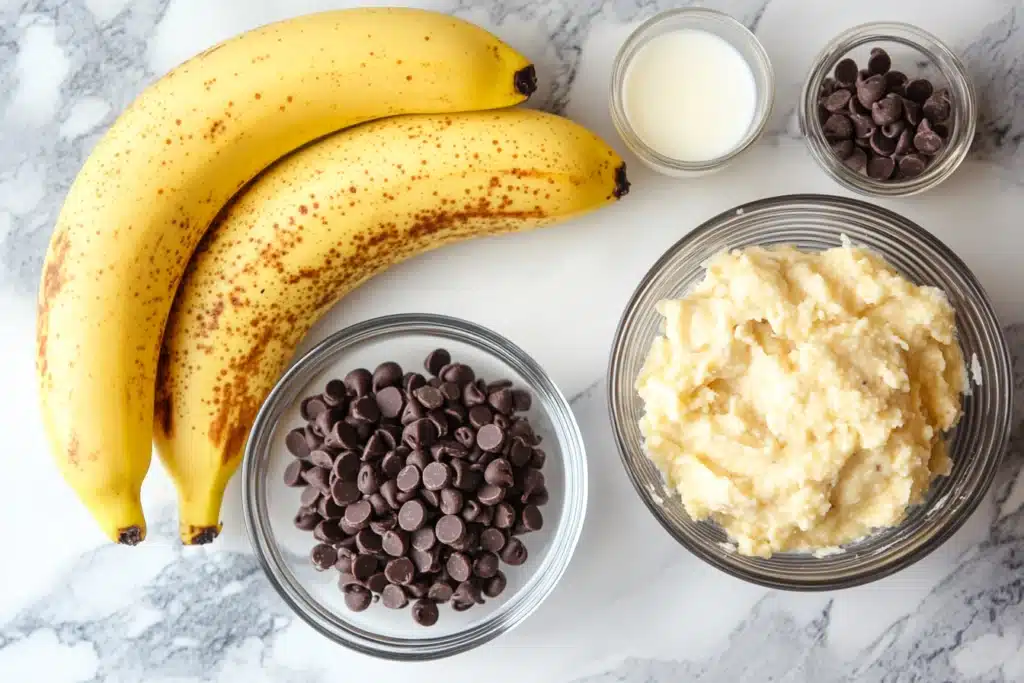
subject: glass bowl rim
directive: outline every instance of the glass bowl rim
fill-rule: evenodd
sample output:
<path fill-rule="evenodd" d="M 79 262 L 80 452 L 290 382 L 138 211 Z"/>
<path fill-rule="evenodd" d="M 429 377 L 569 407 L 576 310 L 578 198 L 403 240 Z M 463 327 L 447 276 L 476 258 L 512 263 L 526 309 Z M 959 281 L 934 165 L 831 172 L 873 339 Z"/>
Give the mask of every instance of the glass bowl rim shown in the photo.
<path fill-rule="evenodd" d="M 785 209 L 797 203 L 867 208 L 878 218 L 908 231 L 942 254 L 950 267 L 961 272 L 980 298 L 989 323 L 994 325 L 1000 355 L 1012 368 L 1012 360 L 1005 335 L 985 290 L 964 261 L 938 238 L 915 222 L 893 211 L 861 199 L 825 194 L 806 193 L 771 196 L 743 203 L 712 216 L 668 247 L 647 271 L 627 301 L 613 336 L 605 385 L 607 406 L 615 443 L 621 464 L 635 492 L 658 523 L 678 544 L 709 565 L 731 576 L 759 586 L 796 592 L 816 592 L 856 587 L 882 579 L 912 565 L 933 552 L 960 529 L 983 501 L 993 482 L 999 465 L 1006 453 L 1012 428 L 1012 410 L 1007 411 L 1004 421 L 991 427 L 999 436 L 983 477 L 958 516 L 950 519 L 915 549 L 877 567 L 859 571 L 843 579 L 820 581 L 804 581 L 744 570 L 726 563 L 707 546 L 677 534 L 674 526 L 659 512 L 659 505 L 628 460 L 629 445 L 621 426 L 622 416 L 617 409 L 615 396 L 620 364 L 625 355 L 623 340 L 628 329 L 627 325 L 643 295 L 660 273 L 692 242 L 720 228 L 723 221 L 738 214 L 766 209 Z M 1013 399 L 1013 384 L 1011 376 L 1007 385 L 1011 404 Z"/>
<path fill-rule="evenodd" d="M 969 154 L 977 128 L 978 102 L 976 90 L 966 66 L 947 44 L 935 35 L 908 22 L 877 21 L 863 23 L 847 29 L 830 39 L 815 56 L 802 86 L 797 108 L 799 126 L 814 161 L 828 176 L 845 188 L 862 195 L 876 198 L 912 196 L 934 188 L 953 175 Z M 817 91 L 837 60 L 855 48 L 881 40 L 899 43 L 912 48 L 940 70 L 952 87 L 966 96 L 953 105 L 962 109 L 964 115 L 951 136 L 956 143 L 944 152 L 938 162 L 916 177 L 903 182 L 878 181 L 855 172 L 833 158 L 827 142 L 816 119 Z M 896 36 L 899 31 L 907 35 Z"/>
<path fill-rule="evenodd" d="M 609 107 L 614 126 L 627 146 L 647 163 L 678 173 L 699 174 L 720 169 L 747 150 L 760 139 L 766 129 L 774 108 L 775 92 L 775 78 L 773 65 L 763 45 L 754 33 L 731 15 L 721 11 L 704 7 L 693 6 L 668 9 L 657 13 L 634 28 L 617 51 L 612 64 L 610 80 Z M 749 65 L 756 81 L 759 72 L 765 80 L 764 92 L 757 91 L 757 103 L 764 106 L 761 117 L 752 122 L 749 130 L 734 148 L 716 158 L 703 161 L 685 161 L 664 155 L 646 144 L 635 131 L 626 114 L 623 95 L 628 67 L 640 42 L 665 23 L 683 19 L 703 20 L 735 29 L 745 40 L 756 57 L 756 63 Z M 729 43 L 734 42 L 716 33 Z"/>
<path fill-rule="evenodd" d="M 452 316 L 421 313 L 406 313 L 381 316 L 355 323 L 328 335 L 288 367 L 259 409 L 250 432 L 241 466 L 243 518 L 250 544 L 260 566 L 276 593 L 302 621 L 329 640 L 366 655 L 398 661 L 429 661 L 465 652 L 488 642 L 520 625 L 549 597 L 565 573 L 581 537 L 588 498 L 588 466 L 583 437 L 568 400 L 541 365 L 515 343 L 486 327 Z M 565 470 L 564 493 L 559 523 L 543 561 L 531 569 L 528 580 L 495 611 L 464 628 L 443 636 L 410 639 L 382 636 L 366 631 L 367 637 L 340 629 L 335 622 L 346 621 L 310 595 L 284 565 L 277 548 L 269 542 L 271 522 L 267 513 L 266 497 L 258 501 L 258 460 L 266 458 L 266 444 L 287 405 L 285 393 L 295 384 L 304 385 L 323 368 L 317 365 L 365 341 L 412 333 L 465 343 L 507 365 L 524 378 L 535 397 L 551 405 L 543 407 L 559 443 L 559 458 Z"/>

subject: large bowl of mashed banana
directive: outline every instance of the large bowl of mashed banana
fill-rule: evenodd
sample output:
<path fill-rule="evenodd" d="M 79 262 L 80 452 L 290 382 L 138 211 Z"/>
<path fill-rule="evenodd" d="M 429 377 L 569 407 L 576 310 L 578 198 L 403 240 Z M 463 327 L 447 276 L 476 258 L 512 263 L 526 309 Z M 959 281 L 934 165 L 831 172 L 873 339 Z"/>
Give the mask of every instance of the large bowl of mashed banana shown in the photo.
<path fill-rule="evenodd" d="M 930 233 L 896 214 L 859 200 L 801 194 L 760 200 L 719 215 L 685 236 L 654 265 L 630 300 L 616 333 L 610 364 L 608 393 L 614 433 L 629 478 L 654 517 L 685 547 L 713 565 L 743 579 L 768 586 L 802 590 L 831 589 L 865 583 L 906 567 L 940 545 L 964 522 L 986 493 L 1009 438 L 1012 395 L 1011 359 L 989 299 L 965 264 Z"/>

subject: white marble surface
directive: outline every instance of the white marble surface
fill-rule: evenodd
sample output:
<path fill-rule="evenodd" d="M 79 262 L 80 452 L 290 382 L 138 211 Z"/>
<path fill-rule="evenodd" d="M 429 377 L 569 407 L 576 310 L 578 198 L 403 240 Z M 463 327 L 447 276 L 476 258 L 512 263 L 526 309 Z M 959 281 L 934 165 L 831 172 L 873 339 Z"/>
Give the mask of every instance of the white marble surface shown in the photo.
<path fill-rule="evenodd" d="M 350 322 L 389 312 L 420 310 L 463 316 L 505 333 L 535 356 L 570 396 L 587 441 L 591 466 L 591 503 L 580 549 L 558 591 L 521 628 L 478 650 L 446 661 L 417 666 L 377 663 L 328 643 L 291 615 L 268 586 L 248 549 L 240 521 L 237 483 L 229 489 L 223 538 L 208 548 L 182 549 L 174 537 L 175 519 L 170 485 L 155 463 L 143 493 L 152 536 L 137 549 L 107 546 L 46 456 L 33 394 L 33 302 L 43 253 L 62 197 L 94 141 L 142 86 L 178 62 L 228 35 L 270 20 L 346 3 L 317 0 L 0 0 L 0 374 L 7 389 L 0 397 L 5 469 L 0 482 L 0 681 L 196 683 L 200 681 L 300 683 L 325 680 L 430 681 L 516 681 L 609 683 L 907 681 L 1024 682 L 1024 481 L 1019 478 L 1022 444 L 1017 438 L 989 498 L 953 539 L 918 565 L 874 585 L 835 593 L 803 595 L 767 591 L 718 574 L 678 548 L 645 512 L 622 473 L 610 439 L 602 381 L 613 327 L 636 281 L 666 247 L 707 217 L 745 200 L 787 192 L 840 192 L 816 170 L 794 133 L 792 108 L 809 61 L 831 35 L 862 20 L 895 19 L 915 22 L 941 36 L 968 61 L 984 105 L 974 154 L 953 179 L 926 196 L 885 203 L 931 230 L 959 253 L 978 274 L 1007 325 L 1024 322 L 1020 269 L 1024 248 L 1021 220 L 1024 174 L 1024 5 L 1019 0 L 810 2 L 799 0 L 721 0 L 706 4 L 727 10 L 757 31 L 775 65 L 779 91 L 769 136 L 753 151 L 720 175 L 683 182 L 653 176 L 627 155 L 635 190 L 620 205 L 557 230 L 460 245 L 400 266 L 359 290 L 317 327 L 307 344 Z M 422 4 L 455 12 L 491 28 L 535 59 L 543 82 L 537 103 L 578 119 L 620 147 L 607 114 L 607 82 L 614 51 L 637 21 L 675 3 L 662 0 L 454 0 Z M 523 288 L 482 282 L 459 264 L 502 258 L 515 265 Z M 1024 328 L 1011 327 L 1010 339 L 1024 385 Z M 417 285 L 430 278 L 440 296 L 416 297 Z M 494 298 L 512 296 L 520 305 L 494 307 Z"/>

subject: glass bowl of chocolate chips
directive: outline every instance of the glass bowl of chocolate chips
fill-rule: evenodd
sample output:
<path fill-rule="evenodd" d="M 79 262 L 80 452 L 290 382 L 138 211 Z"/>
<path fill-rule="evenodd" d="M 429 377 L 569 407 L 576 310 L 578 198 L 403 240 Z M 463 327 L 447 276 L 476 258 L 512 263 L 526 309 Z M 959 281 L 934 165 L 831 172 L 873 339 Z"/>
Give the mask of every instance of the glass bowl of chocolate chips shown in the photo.
<path fill-rule="evenodd" d="M 582 437 L 566 399 L 545 372 L 526 353 L 497 333 L 458 319 L 429 315 L 397 315 L 368 320 L 331 335 L 286 371 L 257 415 L 246 449 L 242 470 L 244 516 L 253 548 L 273 587 L 298 615 L 326 637 L 363 653 L 396 660 L 424 660 L 448 656 L 476 647 L 523 622 L 552 591 L 566 569 L 581 533 L 587 497 L 587 470 Z"/>
<path fill-rule="evenodd" d="M 848 189 L 865 195 L 885 197 L 906 196 L 929 190 L 950 176 L 967 156 L 975 134 L 977 99 L 964 65 L 938 38 L 912 25 L 900 23 L 871 23 L 857 26 L 837 36 L 818 55 L 804 85 L 798 115 L 801 128 L 813 157 L 830 176 Z"/>

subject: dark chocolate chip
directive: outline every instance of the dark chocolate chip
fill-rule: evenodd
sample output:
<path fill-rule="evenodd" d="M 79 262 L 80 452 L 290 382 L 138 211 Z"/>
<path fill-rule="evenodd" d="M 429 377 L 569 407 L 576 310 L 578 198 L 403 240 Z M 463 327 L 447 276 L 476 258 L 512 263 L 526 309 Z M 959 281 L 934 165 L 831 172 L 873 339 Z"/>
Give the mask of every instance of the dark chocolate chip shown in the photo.
<path fill-rule="evenodd" d="M 294 488 L 305 486 L 306 482 L 303 476 L 304 472 L 312 466 L 300 460 L 294 460 L 286 466 L 283 477 L 285 485 Z"/>
<path fill-rule="evenodd" d="M 533 468 L 527 468 L 521 472 L 521 481 L 517 481 L 517 485 L 522 493 L 522 500 L 525 502 L 534 492 L 545 488 L 545 478 L 543 474 L 540 470 Z"/>
<path fill-rule="evenodd" d="M 362 368 L 358 368 L 349 372 L 344 379 L 344 383 L 349 393 L 359 397 L 369 394 L 372 388 L 372 375 L 369 370 Z"/>
<path fill-rule="evenodd" d="M 515 509 L 508 502 L 503 502 L 495 506 L 494 520 L 493 521 L 494 526 L 500 529 L 507 529 L 512 528 L 516 520 L 516 516 Z"/>
<path fill-rule="evenodd" d="M 439 519 L 435 526 L 435 533 L 437 540 L 444 544 L 451 545 L 464 537 L 466 532 L 465 522 L 460 518 L 452 514 L 446 514 Z"/>
<path fill-rule="evenodd" d="M 381 416 L 380 410 L 374 397 L 368 395 L 359 397 L 352 402 L 349 409 L 351 416 L 356 420 L 363 423 L 374 423 L 378 421 Z"/>
<path fill-rule="evenodd" d="M 343 410 L 339 407 L 333 407 L 319 413 L 316 418 L 314 423 L 318 432 L 326 437 L 331 432 L 333 425 L 342 420 L 344 416 Z"/>
<path fill-rule="evenodd" d="M 427 597 L 431 600 L 442 603 L 450 600 L 454 592 L 454 590 L 449 583 L 442 581 L 436 581 L 428 590 Z"/>
<path fill-rule="evenodd" d="M 349 536 L 352 536 L 352 547 L 355 547 L 355 541 L 354 537 L 360 530 L 358 527 L 352 526 L 343 516 L 338 523 L 343 533 Z"/>
<path fill-rule="evenodd" d="M 543 516 L 538 506 L 533 504 L 526 504 L 523 508 L 520 514 L 520 521 L 524 529 L 529 532 L 540 530 L 543 525 Z"/>
<path fill-rule="evenodd" d="M 329 452 L 318 449 L 310 452 L 309 457 L 309 461 L 312 465 L 323 468 L 329 471 L 332 469 L 334 460 Z"/>
<path fill-rule="evenodd" d="M 435 572 L 435 561 L 440 555 L 436 556 L 434 551 L 438 550 L 436 546 L 429 551 L 425 551 L 414 548 L 410 550 L 409 557 L 413 562 L 418 572 L 422 574 Z"/>
<path fill-rule="evenodd" d="M 323 435 L 319 434 L 317 429 L 313 423 L 308 423 L 303 429 L 303 433 L 310 450 L 320 448 L 324 443 Z"/>
<path fill-rule="evenodd" d="M 338 571 L 344 573 L 350 573 L 352 560 L 352 554 L 343 554 L 338 551 L 338 557 L 335 563 L 334 568 Z M 339 551 L 344 549 L 338 548 Z"/>
<path fill-rule="evenodd" d="M 381 462 L 381 470 L 383 475 L 387 478 L 395 478 L 404 466 L 404 458 L 397 453 L 393 451 L 385 455 Z"/>
<path fill-rule="evenodd" d="M 314 396 L 304 399 L 300 405 L 300 412 L 305 420 L 312 422 L 315 421 L 319 414 L 328 410 L 330 408 L 320 396 Z"/>
<path fill-rule="evenodd" d="M 906 178 L 912 178 L 921 174 L 925 169 L 927 165 L 927 160 L 923 155 L 912 153 L 901 158 L 899 164 L 899 169 L 902 175 Z"/>
<path fill-rule="evenodd" d="M 361 500 L 351 504 L 345 509 L 344 518 L 346 522 L 354 528 L 360 529 L 368 525 L 372 514 L 372 507 L 368 500 Z"/>
<path fill-rule="evenodd" d="M 871 107 L 871 105 L 884 97 L 886 93 L 886 89 L 884 77 L 880 75 L 872 75 L 857 86 L 857 97 L 861 104 L 866 107 Z"/>
<path fill-rule="evenodd" d="M 922 112 L 931 122 L 936 123 L 942 122 L 948 119 L 950 115 L 951 109 L 950 103 L 948 99 L 940 96 L 936 93 L 929 97 L 922 106 Z"/>
<path fill-rule="evenodd" d="M 891 93 L 895 93 L 901 95 L 905 94 L 905 88 L 908 80 L 906 75 L 902 72 L 897 70 L 890 70 L 885 75 L 885 83 L 887 91 Z"/>
<path fill-rule="evenodd" d="M 334 502 L 341 506 L 346 506 L 358 501 L 361 496 L 357 482 L 352 480 L 344 480 L 339 478 L 330 486 L 330 494 Z"/>
<path fill-rule="evenodd" d="M 359 581 L 364 582 L 372 576 L 377 571 L 378 563 L 377 559 L 373 556 L 368 554 L 359 554 L 353 559 L 351 567 L 352 575 Z"/>
<path fill-rule="evenodd" d="M 421 482 L 420 471 L 415 465 L 407 465 L 401 470 L 396 479 L 399 490 L 405 492 L 413 491 L 419 487 Z"/>
<path fill-rule="evenodd" d="M 377 366 L 373 372 L 371 385 L 374 392 L 378 392 L 382 389 L 389 387 L 396 386 L 402 381 L 403 375 L 403 371 L 400 365 L 392 361 L 387 361 Z"/>
<path fill-rule="evenodd" d="M 405 592 L 401 586 L 391 583 L 383 589 L 381 596 L 381 601 L 384 606 L 390 609 L 400 609 L 405 608 L 408 604 L 408 598 Z"/>
<path fill-rule="evenodd" d="M 889 138 L 899 138 L 902 133 L 906 130 L 907 125 L 904 120 L 898 120 L 882 126 L 882 134 Z"/>
<path fill-rule="evenodd" d="M 879 126 L 884 126 L 899 121 L 902 115 L 902 98 L 894 94 L 889 94 L 871 105 L 873 122 Z"/>
<path fill-rule="evenodd" d="M 453 432 L 464 425 L 468 418 L 468 410 L 460 404 L 449 403 L 445 408 L 444 412 L 447 417 L 449 426 L 449 431 Z"/>
<path fill-rule="evenodd" d="M 480 542 L 482 547 L 486 550 L 495 553 L 499 552 L 504 546 L 507 541 L 507 537 L 500 529 L 491 527 L 483 530 L 480 535 Z"/>
<path fill-rule="evenodd" d="M 471 426 L 478 429 L 491 423 L 493 418 L 493 414 L 490 408 L 486 405 L 481 404 L 473 407 L 468 411 L 468 420 Z"/>
<path fill-rule="evenodd" d="M 366 610 L 370 605 L 372 601 L 371 593 L 364 587 L 358 585 L 354 585 L 348 587 L 344 595 L 344 600 L 348 609 L 354 612 L 360 612 Z"/>
<path fill-rule="evenodd" d="M 928 119 L 922 119 L 913 138 L 913 144 L 917 151 L 926 155 L 933 156 L 939 153 L 942 149 L 944 144 L 942 139 L 930 126 Z"/>
<path fill-rule="evenodd" d="M 475 433 L 471 428 L 463 426 L 455 430 L 454 435 L 456 441 L 464 447 L 469 448 L 475 445 Z"/>
<path fill-rule="evenodd" d="M 462 400 L 464 405 L 469 408 L 486 403 L 487 399 L 487 395 L 474 383 L 465 386 L 462 392 Z"/>
<path fill-rule="evenodd" d="M 428 550 L 436 544 L 436 536 L 434 530 L 429 527 L 423 527 L 412 533 L 411 540 L 411 544 L 413 548 L 424 551 Z"/>
<path fill-rule="evenodd" d="M 843 161 L 843 164 L 855 172 L 861 172 L 865 170 L 867 162 L 867 155 L 863 148 L 859 147 L 856 147 L 851 155 Z"/>
<path fill-rule="evenodd" d="M 336 520 L 341 518 L 344 513 L 344 508 L 336 503 L 331 496 L 324 495 L 317 503 L 317 512 L 325 519 L 331 519 Z"/>
<path fill-rule="evenodd" d="M 868 138 L 874 131 L 876 127 L 871 117 L 867 115 L 858 114 L 850 115 L 850 120 L 852 124 L 854 138 Z"/>
<path fill-rule="evenodd" d="M 427 517 L 427 511 L 424 503 L 420 500 L 415 499 L 407 501 L 401 505 L 398 514 L 398 518 L 399 526 L 403 529 L 410 532 L 415 531 L 422 527 Z"/>
<path fill-rule="evenodd" d="M 430 410 L 442 407 L 445 399 L 443 393 L 438 389 L 428 385 L 420 388 L 413 392 L 414 396 L 425 409 Z"/>
<path fill-rule="evenodd" d="M 926 79 L 914 79 L 907 83 L 906 88 L 906 97 L 922 105 L 933 93 L 933 87 L 931 82 Z"/>
<path fill-rule="evenodd" d="M 438 438 L 443 438 L 447 436 L 449 428 L 449 424 L 447 415 L 444 410 L 440 408 L 429 410 L 426 417 L 434 424 Z"/>
<path fill-rule="evenodd" d="M 514 478 L 511 465 L 509 461 L 503 458 L 497 458 L 488 464 L 484 473 L 484 478 L 487 484 L 499 487 L 507 487 L 512 486 L 514 482 Z"/>
<path fill-rule="evenodd" d="M 432 491 L 439 491 L 449 485 L 451 481 L 452 473 L 448 466 L 441 462 L 434 462 L 427 465 L 423 471 L 422 478 L 424 487 Z"/>
<path fill-rule="evenodd" d="M 501 552 L 501 559 L 507 564 L 511 566 L 518 566 L 523 564 L 528 558 L 528 553 L 526 548 L 520 539 L 512 536 Z"/>
<path fill-rule="evenodd" d="M 302 476 L 309 485 L 315 488 L 322 493 L 327 493 L 330 489 L 330 474 L 326 469 L 318 467 L 314 467 L 303 472 Z"/>
<path fill-rule="evenodd" d="M 532 396 L 528 391 L 520 389 L 516 389 L 512 391 L 514 409 L 518 412 L 526 412 L 530 410 L 532 406 Z"/>
<path fill-rule="evenodd" d="M 451 382 L 444 382 L 439 389 L 445 400 L 450 403 L 458 401 L 461 396 L 461 390 L 458 384 Z"/>
<path fill-rule="evenodd" d="M 867 68 L 871 73 L 880 75 L 885 74 L 891 69 L 891 60 L 888 54 L 884 49 L 876 47 L 871 50 L 869 59 L 867 63 Z"/>
<path fill-rule="evenodd" d="M 316 486 L 306 486 L 300 494 L 300 506 L 308 508 L 315 508 L 321 497 L 322 493 Z"/>
<path fill-rule="evenodd" d="M 521 438 L 516 438 L 513 442 L 508 455 L 508 461 L 513 465 L 517 467 L 522 467 L 529 463 L 532 458 L 533 452 L 533 447 L 529 445 Z"/>
<path fill-rule="evenodd" d="M 385 567 L 384 574 L 391 583 L 404 585 L 410 583 L 413 579 L 415 575 L 415 567 L 412 561 L 405 557 L 399 557 L 389 561 Z"/>
<path fill-rule="evenodd" d="M 356 546 L 360 553 L 367 554 L 374 554 L 382 551 L 382 538 L 370 528 L 363 528 L 356 535 Z"/>
<path fill-rule="evenodd" d="M 359 455 L 353 451 L 344 451 L 335 457 L 332 472 L 332 476 L 334 480 L 351 481 L 356 480 L 361 464 Z"/>
<path fill-rule="evenodd" d="M 477 445 L 484 451 L 497 452 L 501 450 L 505 440 L 505 435 L 501 427 L 495 424 L 490 424 L 482 426 L 477 433 L 476 438 Z"/>
<path fill-rule="evenodd" d="M 850 138 L 853 134 L 853 126 L 850 118 L 843 114 L 832 114 L 826 121 L 822 129 L 825 136 L 831 141 Z"/>
<path fill-rule="evenodd" d="M 465 502 L 461 515 L 463 519 L 468 522 L 473 522 L 477 520 L 483 509 L 481 505 L 477 500 L 470 499 Z"/>
<path fill-rule="evenodd" d="M 546 463 L 546 452 L 540 448 L 534 448 L 532 457 L 529 463 L 531 467 L 538 469 L 542 469 Z"/>
<path fill-rule="evenodd" d="M 324 571 L 333 567 L 338 557 L 337 552 L 333 546 L 321 542 L 312 548 L 310 554 L 311 563 L 317 571 Z"/>
<path fill-rule="evenodd" d="M 463 504 L 463 496 L 461 492 L 453 488 L 445 488 L 440 493 L 440 507 L 441 512 L 447 515 L 452 515 L 457 514 L 461 511 Z"/>
<path fill-rule="evenodd" d="M 495 576 L 499 568 L 499 556 L 492 552 L 484 552 L 477 556 L 473 563 L 473 574 L 483 579 L 489 579 Z"/>
<path fill-rule="evenodd" d="M 500 595 L 505 589 L 507 585 L 507 579 L 504 573 L 499 570 L 496 575 L 484 584 L 483 589 L 483 594 L 490 598 L 494 598 Z"/>
<path fill-rule="evenodd" d="M 344 383 L 340 380 L 336 379 L 332 379 L 326 383 L 322 396 L 322 398 L 328 406 L 332 407 L 345 404 L 348 400 L 347 389 Z"/>
<path fill-rule="evenodd" d="M 380 594 L 390 584 L 384 572 L 375 572 L 366 582 L 366 587 L 374 593 Z"/>
<path fill-rule="evenodd" d="M 419 491 L 420 498 L 428 505 L 435 508 L 439 507 L 440 501 L 440 497 L 438 492 L 427 489 L 423 489 Z"/>
<path fill-rule="evenodd" d="M 424 362 L 424 367 L 428 373 L 436 377 L 445 366 L 451 363 L 451 357 L 449 352 L 441 347 L 431 352 L 426 358 Z"/>
<path fill-rule="evenodd" d="M 308 508 L 301 508 L 295 516 L 293 521 L 295 526 L 300 529 L 306 531 L 313 531 L 322 520 L 322 519 L 316 511 Z"/>
<path fill-rule="evenodd" d="M 851 97 L 847 107 L 847 112 L 851 115 L 861 115 L 870 117 L 871 112 L 870 108 L 861 104 L 857 97 Z"/>
<path fill-rule="evenodd" d="M 834 74 L 836 82 L 841 86 L 851 86 L 855 84 L 859 71 L 857 64 L 853 59 L 845 58 L 837 63 L 834 69 Z"/>
<path fill-rule="evenodd" d="M 885 156 L 877 156 L 870 159 L 867 165 L 866 172 L 869 177 L 876 180 L 888 180 L 893 174 L 896 167 L 896 163 L 891 157 Z"/>
<path fill-rule="evenodd" d="M 462 387 L 474 381 L 475 379 L 475 373 L 469 366 L 459 363 L 455 363 L 450 365 L 442 371 L 440 378 L 445 382 L 452 382 Z"/>
<path fill-rule="evenodd" d="M 371 504 L 374 508 L 374 513 L 378 515 L 378 519 L 371 520 L 369 528 L 378 535 L 383 536 L 389 531 L 394 530 L 398 523 L 397 515 L 389 509 L 384 501 L 383 511 L 378 511 L 373 502 L 373 496 L 367 499 L 370 500 Z M 379 499 L 383 502 L 383 496 Z"/>
<path fill-rule="evenodd" d="M 414 621 L 421 626 L 428 627 L 435 625 L 439 618 L 439 611 L 437 605 L 433 600 L 420 598 L 412 606 L 412 616 Z"/>
<path fill-rule="evenodd" d="M 454 552 L 449 557 L 445 565 L 450 577 L 460 582 L 468 580 L 472 574 L 473 565 L 469 556 L 461 552 Z"/>
<path fill-rule="evenodd" d="M 344 421 L 338 421 L 332 426 L 331 431 L 325 436 L 325 442 L 329 447 L 337 449 L 352 450 L 359 449 L 361 445 L 358 436 L 357 430 L 351 425 Z"/>
<path fill-rule="evenodd" d="M 388 419 L 398 418 L 401 414 L 405 404 L 405 398 L 401 390 L 394 386 L 390 386 L 384 388 L 377 392 L 375 396 L 380 413 L 383 418 Z"/>
<path fill-rule="evenodd" d="M 852 96 L 848 90 L 842 89 L 834 92 L 824 100 L 823 105 L 829 113 L 839 113 L 847 110 Z"/>
<path fill-rule="evenodd" d="M 502 388 L 493 392 L 488 395 L 488 402 L 491 407 L 501 415 L 511 415 L 514 411 L 514 404 L 512 392 L 509 388 Z"/>
<path fill-rule="evenodd" d="M 286 436 L 285 443 L 287 450 L 294 456 L 298 458 L 304 458 L 308 457 L 311 451 L 309 446 L 306 441 L 304 432 L 302 428 L 297 428 L 290 431 Z"/>
<path fill-rule="evenodd" d="M 403 377 L 402 384 L 402 388 L 407 396 L 411 396 L 414 391 L 419 388 L 426 385 L 426 379 L 421 373 L 413 373 L 409 372 Z"/>
<path fill-rule="evenodd" d="M 411 398 L 406 404 L 401 416 L 400 421 L 403 425 L 409 425 L 426 416 L 426 411 L 420 403 L 415 398 Z"/>
<path fill-rule="evenodd" d="M 429 585 L 424 581 L 418 581 L 414 580 L 414 581 L 405 586 L 407 594 L 414 598 L 425 598 L 429 589 Z"/>
<path fill-rule="evenodd" d="M 877 129 L 872 135 L 870 141 L 871 149 L 877 154 L 883 156 L 891 156 L 895 151 L 897 141 L 887 137 L 883 133 L 881 129 Z"/>
<path fill-rule="evenodd" d="M 427 448 L 434 443 L 437 438 L 437 428 L 431 420 L 425 418 L 421 418 L 407 425 L 403 431 L 403 440 L 411 449 L 423 448 Z"/>

